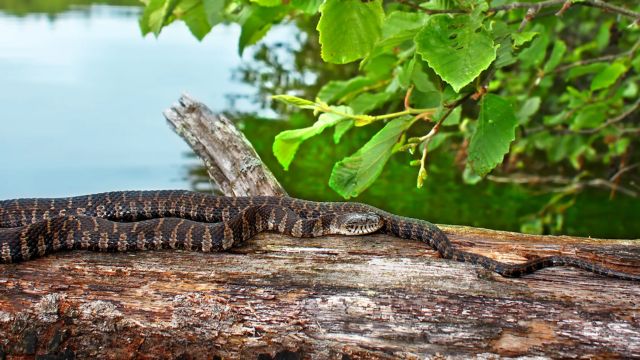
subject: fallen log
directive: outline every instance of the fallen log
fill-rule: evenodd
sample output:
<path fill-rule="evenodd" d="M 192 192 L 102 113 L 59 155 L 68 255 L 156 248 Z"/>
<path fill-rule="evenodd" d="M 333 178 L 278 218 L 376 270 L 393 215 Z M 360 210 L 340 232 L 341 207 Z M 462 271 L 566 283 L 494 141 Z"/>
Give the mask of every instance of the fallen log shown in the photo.
<path fill-rule="evenodd" d="M 426 245 L 382 235 L 355 237 L 327 237 L 303 240 L 274 234 L 262 234 L 228 253 L 209 254 L 171 251 L 108 254 L 77 251 L 59 254 L 19 264 L 0 265 L 0 358 L 86 358 L 301 359 L 446 358 L 536 356 L 546 357 L 627 358 L 640 357 L 640 284 L 605 278 L 571 268 L 546 269 L 519 279 L 507 279 L 476 266 L 442 259 Z M 570 237 L 536 236 L 463 227 L 441 226 L 453 242 L 462 249 L 509 262 L 524 261 L 533 257 L 562 254 L 581 257 L 623 271 L 640 274 L 640 242 L 629 240 L 604 240 Z M 244 167 L 215 142 L 250 145 L 242 139 L 230 139 L 238 131 L 223 123 L 227 135 L 220 138 L 211 122 L 219 120 L 202 104 L 185 97 L 167 115 L 176 120 L 175 126 L 200 156 L 210 156 L 205 162 L 213 179 L 220 177 L 226 194 L 278 194 L 277 182 L 249 150 L 228 146 L 228 151 L 241 152 L 252 166 Z M 257 187 L 251 184 L 256 178 L 265 183 Z M 191 125 L 180 122 L 188 117 Z"/>
<path fill-rule="evenodd" d="M 314 358 L 350 359 L 447 357 L 538 356 L 557 358 L 579 357 L 594 358 L 631 358 L 640 356 L 640 285 L 628 281 L 612 280 L 571 268 L 550 268 L 520 279 L 506 279 L 475 266 L 437 258 L 436 253 L 423 244 L 380 235 L 357 237 L 328 237 L 304 240 L 263 233 L 230 253 L 208 254 L 177 251 L 160 251 L 108 254 L 77 251 L 0 267 L 0 351 L 18 357 L 41 355 L 86 358 L 179 358 L 279 359 Z M 444 227 L 451 239 L 462 248 L 506 261 L 522 261 L 529 257 L 563 253 L 582 257 L 626 271 L 640 273 L 640 247 L 635 242 L 564 237 L 541 237 L 460 227 Z"/>

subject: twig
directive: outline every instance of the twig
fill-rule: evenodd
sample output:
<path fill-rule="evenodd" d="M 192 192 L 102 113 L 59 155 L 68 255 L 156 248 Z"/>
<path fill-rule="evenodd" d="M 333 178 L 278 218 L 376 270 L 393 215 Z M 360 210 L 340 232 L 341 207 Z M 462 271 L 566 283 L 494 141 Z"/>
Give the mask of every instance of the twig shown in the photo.
<path fill-rule="evenodd" d="M 623 57 L 633 57 L 640 47 L 640 40 L 634 44 L 634 46 L 629 50 L 621 53 L 615 54 L 611 54 L 589 59 L 582 60 L 572 63 L 560 66 L 556 68 L 553 72 L 556 73 L 562 72 L 575 67 L 580 66 L 592 64 L 594 63 L 611 61 Z"/>
<path fill-rule="evenodd" d="M 464 96 L 457 100 L 453 103 L 445 106 L 447 110 L 441 117 L 438 121 L 431 129 L 429 133 L 419 138 L 418 144 L 423 144 L 423 151 L 422 156 L 420 162 L 420 169 L 418 174 L 417 185 L 418 188 L 422 187 L 423 180 L 426 178 L 426 162 L 428 150 L 428 146 L 433 137 L 438 133 L 440 128 L 442 124 L 454 110 L 475 93 L 469 92 Z"/>
<path fill-rule="evenodd" d="M 533 7 L 529 8 L 518 29 L 518 32 L 522 32 L 528 23 L 533 20 L 539 11 L 541 9 L 538 7 Z"/>
<path fill-rule="evenodd" d="M 629 165 L 622 168 L 615 173 L 610 179 L 611 182 L 613 182 L 617 181 L 620 176 L 627 172 L 636 168 L 640 167 L 640 163 L 634 163 L 636 164 Z"/>
<path fill-rule="evenodd" d="M 558 10 L 555 14 L 555 16 L 561 16 L 570 8 L 572 4 L 572 0 L 566 0 L 560 10 Z"/>
<path fill-rule="evenodd" d="M 577 181 L 573 179 L 560 176 L 542 176 L 523 174 L 518 174 L 508 177 L 501 177 L 488 174 L 487 179 L 500 183 L 527 184 L 535 185 L 549 183 L 563 185 L 568 185 L 563 187 L 551 190 L 554 192 L 564 192 L 580 190 L 586 187 L 598 187 L 602 188 L 613 189 L 634 198 L 639 196 L 638 192 L 632 190 L 615 184 L 608 180 L 597 178 L 584 181 Z"/>
<path fill-rule="evenodd" d="M 566 6 L 567 0 L 547 0 L 535 3 L 533 2 L 516 2 L 500 6 L 492 7 L 487 11 L 497 11 L 504 10 L 506 11 L 523 8 L 537 8 L 538 10 L 542 8 L 562 5 L 561 12 Z M 603 10 L 619 14 L 636 19 L 640 18 L 640 13 L 618 6 L 610 4 L 600 0 L 585 0 L 573 3 L 573 5 L 579 5 L 593 7 L 603 9 Z"/>
<path fill-rule="evenodd" d="M 596 133 L 609 126 L 623 120 L 640 108 L 640 99 L 639 99 L 625 111 L 617 116 L 608 120 L 596 128 L 583 130 L 571 131 L 572 133 L 585 134 L 592 134 Z"/>
<path fill-rule="evenodd" d="M 405 95 L 404 100 L 404 105 L 405 109 L 409 109 L 411 108 L 410 103 L 410 98 L 414 87 L 412 84 L 408 89 Z"/>

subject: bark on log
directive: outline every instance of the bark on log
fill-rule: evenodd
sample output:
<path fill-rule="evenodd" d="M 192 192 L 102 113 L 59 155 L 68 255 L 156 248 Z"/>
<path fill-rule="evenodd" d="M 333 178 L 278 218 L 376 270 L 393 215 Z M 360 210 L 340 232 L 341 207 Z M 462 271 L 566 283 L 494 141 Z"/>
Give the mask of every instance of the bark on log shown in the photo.
<path fill-rule="evenodd" d="M 432 358 L 439 354 L 450 358 L 532 356 L 559 358 L 640 358 L 640 286 L 634 282 L 608 279 L 570 268 L 547 269 L 520 279 L 506 279 L 472 265 L 441 259 L 423 244 L 379 235 L 360 237 L 328 237 L 304 240 L 264 233 L 231 253 L 210 254 L 169 251 L 108 254 L 81 252 L 64 253 L 20 264 L 0 266 L 0 351 L 10 358 L 27 358 L 39 355 L 85 358 L 146 358 L 313 359 Z M 507 261 L 522 261 L 531 256 L 563 253 L 580 256 L 627 271 L 640 273 L 640 247 L 637 242 L 563 237 L 540 237 L 460 227 L 444 227 L 451 239 L 460 247 Z"/>
<path fill-rule="evenodd" d="M 262 195 L 287 196 L 286 192 L 277 181 L 269 169 L 264 165 L 259 156 L 246 138 L 234 125 L 230 120 L 220 114 L 215 114 L 205 105 L 193 99 L 188 94 L 183 94 L 178 102 L 164 112 L 165 118 L 175 132 L 184 139 L 187 143 L 203 161 L 209 175 L 215 182 L 226 196 L 253 196 Z"/>

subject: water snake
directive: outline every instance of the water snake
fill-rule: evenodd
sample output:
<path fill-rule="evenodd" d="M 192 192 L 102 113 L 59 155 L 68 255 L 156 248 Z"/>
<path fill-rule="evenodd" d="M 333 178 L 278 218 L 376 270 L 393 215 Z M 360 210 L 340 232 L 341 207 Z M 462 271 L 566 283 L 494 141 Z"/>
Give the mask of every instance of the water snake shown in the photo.
<path fill-rule="evenodd" d="M 442 258 L 476 264 L 506 277 L 519 277 L 547 267 L 572 266 L 605 276 L 619 279 L 640 281 L 640 275 L 621 272 L 574 257 L 564 256 L 547 256 L 516 264 L 503 263 L 481 255 L 458 250 L 437 226 L 429 222 L 395 215 L 365 204 L 350 202 L 316 202 L 287 197 L 223 197 L 188 191 L 131 191 L 104 193 L 65 198 L 41 198 L 8 200 L 0 201 L 0 264 L 24 261 L 65 249 L 81 249 L 99 251 L 121 251 L 170 248 L 204 251 L 223 251 L 238 245 L 261 231 L 273 231 L 297 237 L 315 237 L 329 234 L 360 235 L 379 232 L 405 239 L 422 241 L 439 253 Z"/>

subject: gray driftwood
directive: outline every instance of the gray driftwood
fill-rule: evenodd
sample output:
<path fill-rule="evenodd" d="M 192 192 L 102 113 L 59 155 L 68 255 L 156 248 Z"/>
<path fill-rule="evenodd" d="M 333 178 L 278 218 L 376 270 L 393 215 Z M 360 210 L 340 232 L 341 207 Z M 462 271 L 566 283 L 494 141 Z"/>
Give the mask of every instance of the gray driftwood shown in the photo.
<path fill-rule="evenodd" d="M 357 237 L 328 237 L 305 240 L 263 233 L 230 253 L 209 254 L 168 251 L 110 254 L 79 252 L 63 253 L 24 263 L 0 266 L 0 359 L 63 358 L 160 359 L 164 358 L 203 359 L 359 359 L 490 358 L 532 356 L 544 358 L 640 358 L 640 284 L 608 279 L 577 270 L 564 268 L 547 269 L 521 279 L 506 279 L 475 266 L 444 260 L 423 244 L 380 235 Z M 567 237 L 533 236 L 446 225 L 444 229 L 458 247 L 505 261 L 522 261 L 535 256 L 566 254 L 586 258 L 624 271 L 640 273 L 640 243 L 636 241 L 604 240 Z M 273 184 L 254 188 L 245 183 L 236 163 L 229 163 L 237 149 L 217 130 L 223 128 L 227 137 L 240 136 L 231 123 L 211 114 L 203 105 L 185 97 L 166 116 L 205 161 L 214 180 L 227 181 L 227 194 L 279 194 Z M 256 172 L 256 182 L 275 181 L 268 172 Z M 246 157 L 260 159 L 249 151 Z"/>
<path fill-rule="evenodd" d="M 230 120 L 220 114 L 215 114 L 205 105 L 185 94 L 180 97 L 178 102 L 164 112 L 166 120 L 176 133 L 183 138 L 198 156 L 202 159 L 210 177 L 220 188 L 226 196 L 286 195 L 287 193 L 277 181 L 269 169 L 264 165 L 259 156 L 246 138 L 234 125 Z"/>

